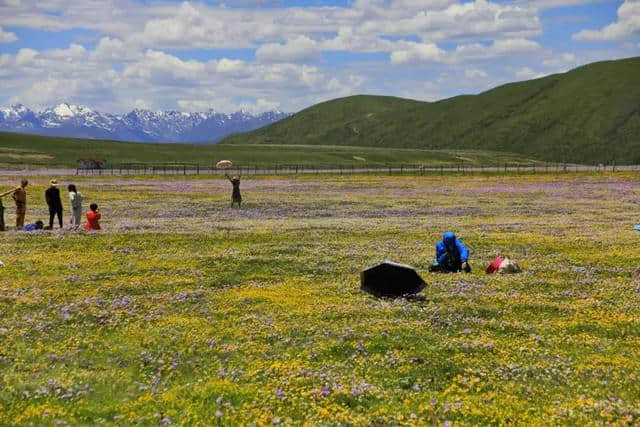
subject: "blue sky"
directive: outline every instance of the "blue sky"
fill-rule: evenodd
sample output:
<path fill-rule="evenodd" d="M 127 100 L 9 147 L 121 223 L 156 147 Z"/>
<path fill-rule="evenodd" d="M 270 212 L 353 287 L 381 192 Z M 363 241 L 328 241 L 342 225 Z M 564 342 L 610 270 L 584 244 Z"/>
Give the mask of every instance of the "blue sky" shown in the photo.
<path fill-rule="evenodd" d="M 254 111 L 277 109 L 293 112 L 328 99 L 362 93 L 399 96 L 430 101 L 466 93 L 478 93 L 500 84 L 562 72 L 595 61 L 640 55 L 640 0 L 304 0 L 155 1 L 151 0 L 0 0 L 0 105 L 22 103 L 37 110 L 63 102 L 81 104 L 104 111 L 122 113 L 134 108 L 232 111 L 242 108 Z"/>

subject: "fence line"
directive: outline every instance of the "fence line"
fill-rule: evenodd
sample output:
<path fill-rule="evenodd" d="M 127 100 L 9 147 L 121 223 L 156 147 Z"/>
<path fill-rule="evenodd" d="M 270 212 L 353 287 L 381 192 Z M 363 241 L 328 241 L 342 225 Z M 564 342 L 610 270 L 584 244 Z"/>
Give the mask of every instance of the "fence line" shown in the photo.
<path fill-rule="evenodd" d="M 585 165 L 558 163 L 522 164 L 497 163 L 490 165 L 484 165 L 446 164 L 435 166 L 403 164 L 383 165 L 306 165 L 286 164 L 264 165 L 240 165 L 227 169 L 219 169 L 213 164 L 175 163 L 157 164 L 129 163 L 109 167 L 102 169 L 90 169 L 78 168 L 74 171 L 76 175 L 110 175 L 114 176 L 129 175 L 150 175 L 154 176 L 171 175 L 219 175 L 227 173 L 245 175 L 285 175 L 308 174 L 334 174 L 338 175 L 357 174 L 392 175 L 402 175 L 406 174 L 417 175 L 471 174 L 550 173 L 640 171 L 640 165 L 628 165 L 618 166 L 614 164 Z"/>

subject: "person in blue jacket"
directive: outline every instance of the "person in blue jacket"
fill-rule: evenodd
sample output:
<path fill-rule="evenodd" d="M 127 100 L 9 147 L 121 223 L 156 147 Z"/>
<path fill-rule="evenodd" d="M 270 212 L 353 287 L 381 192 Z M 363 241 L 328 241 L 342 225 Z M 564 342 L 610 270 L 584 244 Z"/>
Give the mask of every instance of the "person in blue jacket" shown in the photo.
<path fill-rule="evenodd" d="M 431 272 L 443 272 L 452 273 L 462 271 L 466 273 L 470 273 L 471 269 L 468 263 L 469 251 L 467 247 L 459 240 L 458 240 L 453 232 L 445 232 L 442 241 L 436 244 L 436 260 L 429 270 Z"/>

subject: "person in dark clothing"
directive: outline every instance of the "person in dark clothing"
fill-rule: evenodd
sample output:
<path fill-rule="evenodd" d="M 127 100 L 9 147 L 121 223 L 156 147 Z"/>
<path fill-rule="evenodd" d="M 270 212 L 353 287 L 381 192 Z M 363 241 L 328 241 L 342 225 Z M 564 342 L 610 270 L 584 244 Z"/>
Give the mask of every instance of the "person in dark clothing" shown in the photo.
<path fill-rule="evenodd" d="M 0 231 L 5 231 L 4 210 L 6 210 L 5 209 L 2 203 L 2 199 L 0 197 Z"/>
<path fill-rule="evenodd" d="M 45 196 L 46 202 L 49 208 L 49 212 L 50 216 L 48 229 L 52 229 L 55 216 L 57 215 L 60 228 L 63 228 L 63 224 L 62 213 L 63 210 L 62 203 L 60 196 L 60 192 L 57 186 L 57 180 L 51 180 L 49 188 L 45 192 Z"/>
<path fill-rule="evenodd" d="M 240 191 L 240 180 L 241 176 L 237 175 L 232 178 L 227 174 L 225 174 L 225 175 L 232 185 L 233 186 L 232 195 L 231 207 L 233 207 L 234 203 L 238 203 L 238 208 L 241 208 L 242 199 Z"/>
<path fill-rule="evenodd" d="M 441 272 L 450 273 L 461 272 L 470 273 L 471 269 L 468 263 L 469 254 L 469 250 L 462 242 L 458 240 L 453 232 L 446 232 L 443 236 L 443 240 L 436 245 L 436 259 L 434 264 L 429 269 L 430 272 Z"/>

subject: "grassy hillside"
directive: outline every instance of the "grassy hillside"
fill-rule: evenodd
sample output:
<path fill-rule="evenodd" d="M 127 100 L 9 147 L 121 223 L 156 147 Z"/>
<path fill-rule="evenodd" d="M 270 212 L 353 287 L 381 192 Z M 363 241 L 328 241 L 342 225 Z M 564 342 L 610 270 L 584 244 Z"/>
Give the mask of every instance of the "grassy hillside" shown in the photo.
<path fill-rule="evenodd" d="M 370 96 L 356 96 L 322 103 L 302 111 L 287 119 L 256 131 L 227 138 L 222 143 L 259 144 L 317 144 L 388 147 L 408 147 L 432 149 L 469 149 L 507 151 L 551 161 L 566 161 L 591 163 L 616 161 L 620 163 L 640 163 L 640 57 L 592 64 L 564 73 L 530 81 L 505 85 L 478 95 L 457 97 L 433 103 L 420 102 L 395 98 Z"/>
<path fill-rule="evenodd" d="M 45 167 L 75 167 L 77 158 L 104 158 L 113 165 L 129 162 L 159 163 L 164 162 L 184 162 L 204 164 L 210 164 L 222 159 L 232 159 L 236 165 L 247 165 L 270 166 L 275 164 L 324 165 L 376 165 L 408 163 L 414 164 L 418 163 L 431 165 L 457 163 L 463 161 L 467 164 L 492 164 L 497 161 L 527 163 L 525 159 L 509 154 L 504 154 L 497 157 L 491 152 L 440 150 L 404 149 L 393 149 L 369 147 L 353 147 L 277 145 L 260 146 L 250 145 L 202 145 L 180 144 L 148 144 L 107 141 L 85 140 L 5 133 L 0 133 L 0 168 Z"/>

